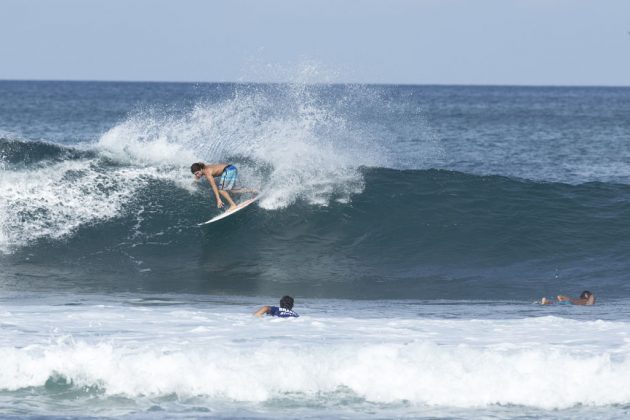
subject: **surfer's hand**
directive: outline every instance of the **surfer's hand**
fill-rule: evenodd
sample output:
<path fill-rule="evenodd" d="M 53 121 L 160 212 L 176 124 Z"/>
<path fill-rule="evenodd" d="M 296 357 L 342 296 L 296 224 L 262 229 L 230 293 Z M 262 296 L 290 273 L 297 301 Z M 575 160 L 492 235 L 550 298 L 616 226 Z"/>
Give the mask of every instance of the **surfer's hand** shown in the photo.
<path fill-rule="evenodd" d="M 217 206 L 218 208 L 222 208 L 224 205 L 224 204 L 221 199 L 217 199 Z"/>

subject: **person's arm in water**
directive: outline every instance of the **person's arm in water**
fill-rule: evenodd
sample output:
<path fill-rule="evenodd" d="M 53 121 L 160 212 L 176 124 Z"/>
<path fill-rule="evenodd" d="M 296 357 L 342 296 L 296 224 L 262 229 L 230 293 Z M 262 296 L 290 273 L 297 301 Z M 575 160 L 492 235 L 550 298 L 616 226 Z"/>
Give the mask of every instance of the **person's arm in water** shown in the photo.
<path fill-rule="evenodd" d="M 254 313 L 254 316 L 261 317 L 262 317 L 268 313 L 269 313 L 270 309 L 270 306 L 264 306 Z"/>
<path fill-rule="evenodd" d="M 570 302 L 571 304 L 578 305 L 593 305 L 595 302 L 595 297 L 592 293 L 588 298 L 572 298 L 568 296 L 562 295 L 557 296 L 558 301 L 561 302 Z"/>

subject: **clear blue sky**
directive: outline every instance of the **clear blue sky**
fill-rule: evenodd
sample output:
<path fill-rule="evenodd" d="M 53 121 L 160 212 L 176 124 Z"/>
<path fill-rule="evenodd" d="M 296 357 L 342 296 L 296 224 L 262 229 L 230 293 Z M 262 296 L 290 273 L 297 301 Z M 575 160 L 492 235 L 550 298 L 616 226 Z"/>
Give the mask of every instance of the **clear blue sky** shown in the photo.
<path fill-rule="evenodd" d="M 630 86 L 630 0 L 238 0 L 0 0 L 0 79 L 179 81 L 283 81 L 303 78 L 308 81 L 424 84 L 609 85 Z"/>

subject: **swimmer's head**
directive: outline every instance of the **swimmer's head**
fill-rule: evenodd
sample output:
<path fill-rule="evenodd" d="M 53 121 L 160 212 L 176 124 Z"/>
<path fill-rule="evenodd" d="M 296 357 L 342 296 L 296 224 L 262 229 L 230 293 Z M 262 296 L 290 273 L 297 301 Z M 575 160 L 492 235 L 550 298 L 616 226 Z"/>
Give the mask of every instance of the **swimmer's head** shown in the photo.
<path fill-rule="evenodd" d="M 290 296 L 283 296 L 280 301 L 280 307 L 283 308 L 290 310 L 293 308 L 294 303 L 294 299 Z"/>
<path fill-rule="evenodd" d="M 580 296 L 581 299 L 588 299 L 592 296 L 592 292 L 588 291 L 583 291 Z"/>

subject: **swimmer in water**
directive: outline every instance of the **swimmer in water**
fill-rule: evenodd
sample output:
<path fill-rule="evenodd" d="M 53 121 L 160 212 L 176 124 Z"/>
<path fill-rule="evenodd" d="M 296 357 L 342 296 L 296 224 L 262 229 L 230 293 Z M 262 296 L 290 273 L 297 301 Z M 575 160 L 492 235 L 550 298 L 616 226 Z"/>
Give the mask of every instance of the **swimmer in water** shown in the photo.
<path fill-rule="evenodd" d="M 292 310 L 294 303 L 294 299 L 290 296 L 283 296 L 280 301 L 280 307 L 272 306 L 263 306 L 253 314 L 258 317 L 262 317 L 266 315 L 274 316 L 283 318 L 296 317 L 300 317 L 297 313 Z"/>
<path fill-rule="evenodd" d="M 587 306 L 594 305 L 596 300 L 595 295 L 591 292 L 586 290 L 582 292 L 579 298 L 572 298 L 568 296 L 562 295 L 557 295 L 556 300 L 548 299 L 544 297 L 538 302 L 543 305 L 547 305 L 556 303 L 560 304 L 564 304 L 583 305 Z"/>

